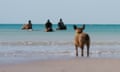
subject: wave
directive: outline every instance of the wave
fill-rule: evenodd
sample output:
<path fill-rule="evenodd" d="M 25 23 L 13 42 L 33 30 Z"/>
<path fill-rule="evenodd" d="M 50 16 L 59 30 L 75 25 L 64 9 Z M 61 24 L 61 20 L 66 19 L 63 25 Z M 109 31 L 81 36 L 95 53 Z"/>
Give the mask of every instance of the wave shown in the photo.
<path fill-rule="evenodd" d="M 4 52 L 0 52 L 0 57 L 28 57 L 35 56 L 48 55 L 52 55 L 55 56 L 53 55 L 61 56 L 62 54 L 62 56 L 66 55 L 71 56 L 75 56 L 75 54 L 74 50 L 70 50 L 56 51 L 50 51 L 44 50 L 46 51 L 29 51 L 31 52 L 27 51 L 14 51 Z M 102 56 L 107 55 L 120 55 L 120 50 L 95 50 L 97 51 L 94 50 L 92 51 L 90 51 L 90 55 L 92 56 L 97 55 L 104 55 Z M 85 51 L 85 53 L 86 53 L 86 52 Z M 79 54 L 80 54 L 80 53 L 79 52 Z"/>
<path fill-rule="evenodd" d="M 70 42 L 64 42 L 50 41 L 38 41 L 40 42 L 36 41 L 19 41 L 17 42 L 0 42 L 0 45 L 13 45 L 14 47 L 14 45 L 18 46 L 19 45 L 28 46 L 32 45 L 30 46 L 35 46 L 40 45 L 45 46 L 58 45 L 72 45 L 74 43 Z"/>
<path fill-rule="evenodd" d="M 62 46 L 67 45 L 74 45 L 74 42 L 72 41 L 21 41 L 11 42 L 7 41 L 9 42 L 0 42 L 0 46 L 55 46 L 53 45 L 57 46 L 55 45 L 59 46 L 64 45 Z M 120 42 L 118 41 L 109 41 L 107 42 L 101 41 L 97 42 L 91 42 L 91 45 L 120 45 Z"/>

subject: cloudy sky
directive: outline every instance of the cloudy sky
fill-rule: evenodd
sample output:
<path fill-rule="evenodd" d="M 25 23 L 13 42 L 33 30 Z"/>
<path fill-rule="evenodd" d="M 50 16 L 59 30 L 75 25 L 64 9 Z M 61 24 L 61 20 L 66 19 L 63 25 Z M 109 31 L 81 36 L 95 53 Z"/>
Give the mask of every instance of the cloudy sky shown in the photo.
<path fill-rule="evenodd" d="M 28 20 L 32 20 L 32 23 L 45 23 L 47 19 L 50 19 L 52 23 L 57 23 L 60 18 L 62 18 L 63 19 L 65 23 L 78 24 L 84 23 L 87 24 L 120 24 L 120 0 L 0 0 L 0 23 L 24 23 L 28 21 Z"/>

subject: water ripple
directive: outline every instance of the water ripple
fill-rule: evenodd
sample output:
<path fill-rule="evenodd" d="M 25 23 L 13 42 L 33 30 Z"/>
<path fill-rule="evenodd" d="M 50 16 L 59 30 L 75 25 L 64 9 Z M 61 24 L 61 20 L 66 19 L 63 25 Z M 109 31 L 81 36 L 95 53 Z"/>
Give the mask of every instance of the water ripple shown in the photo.
<path fill-rule="evenodd" d="M 11 46 L 59 46 L 64 45 L 62 46 L 67 45 L 74 45 L 74 42 L 72 41 L 18 41 L 16 42 L 0 42 L 0 46 L 8 46 L 6 45 Z M 91 42 L 91 45 L 120 45 L 120 42 L 114 41 L 116 42 L 112 41 L 114 42 Z"/>

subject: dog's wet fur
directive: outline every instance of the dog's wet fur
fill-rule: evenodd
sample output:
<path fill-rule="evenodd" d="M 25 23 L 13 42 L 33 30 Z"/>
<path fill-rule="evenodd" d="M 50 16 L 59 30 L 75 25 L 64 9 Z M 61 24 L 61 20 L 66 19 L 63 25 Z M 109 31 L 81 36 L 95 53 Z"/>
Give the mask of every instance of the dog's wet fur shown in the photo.
<path fill-rule="evenodd" d="M 87 56 L 89 56 L 89 52 L 90 44 L 90 38 L 88 34 L 83 32 L 83 31 L 85 28 L 85 24 L 80 28 L 79 28 L 75 25 L 74 24 L 74 29 L 76 33 L 75 32 L 75 36 L 74 43 L 75 41 L 74 45 L 75 43 L 76 56 L 78 56 L 78 48 L 81 48 L 81 56 L 84 56 L 84 48 L 86 45 L 87 49 Z"/>

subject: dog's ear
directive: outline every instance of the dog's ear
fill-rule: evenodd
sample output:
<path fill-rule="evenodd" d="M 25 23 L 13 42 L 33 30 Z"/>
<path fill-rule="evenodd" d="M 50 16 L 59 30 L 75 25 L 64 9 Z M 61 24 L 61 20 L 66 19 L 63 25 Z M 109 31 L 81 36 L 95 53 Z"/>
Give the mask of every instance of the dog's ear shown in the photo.
<path fill-rule="evenodd" d="M 85 28 L 85 24 L 83 24 L 82 27 L 83 31 Z"/>
<path fill-rule="evenodd" d="M 74 30 L 78 29 L 77 28 L 77 26 L 75 25 L 73 25 Z"/>

